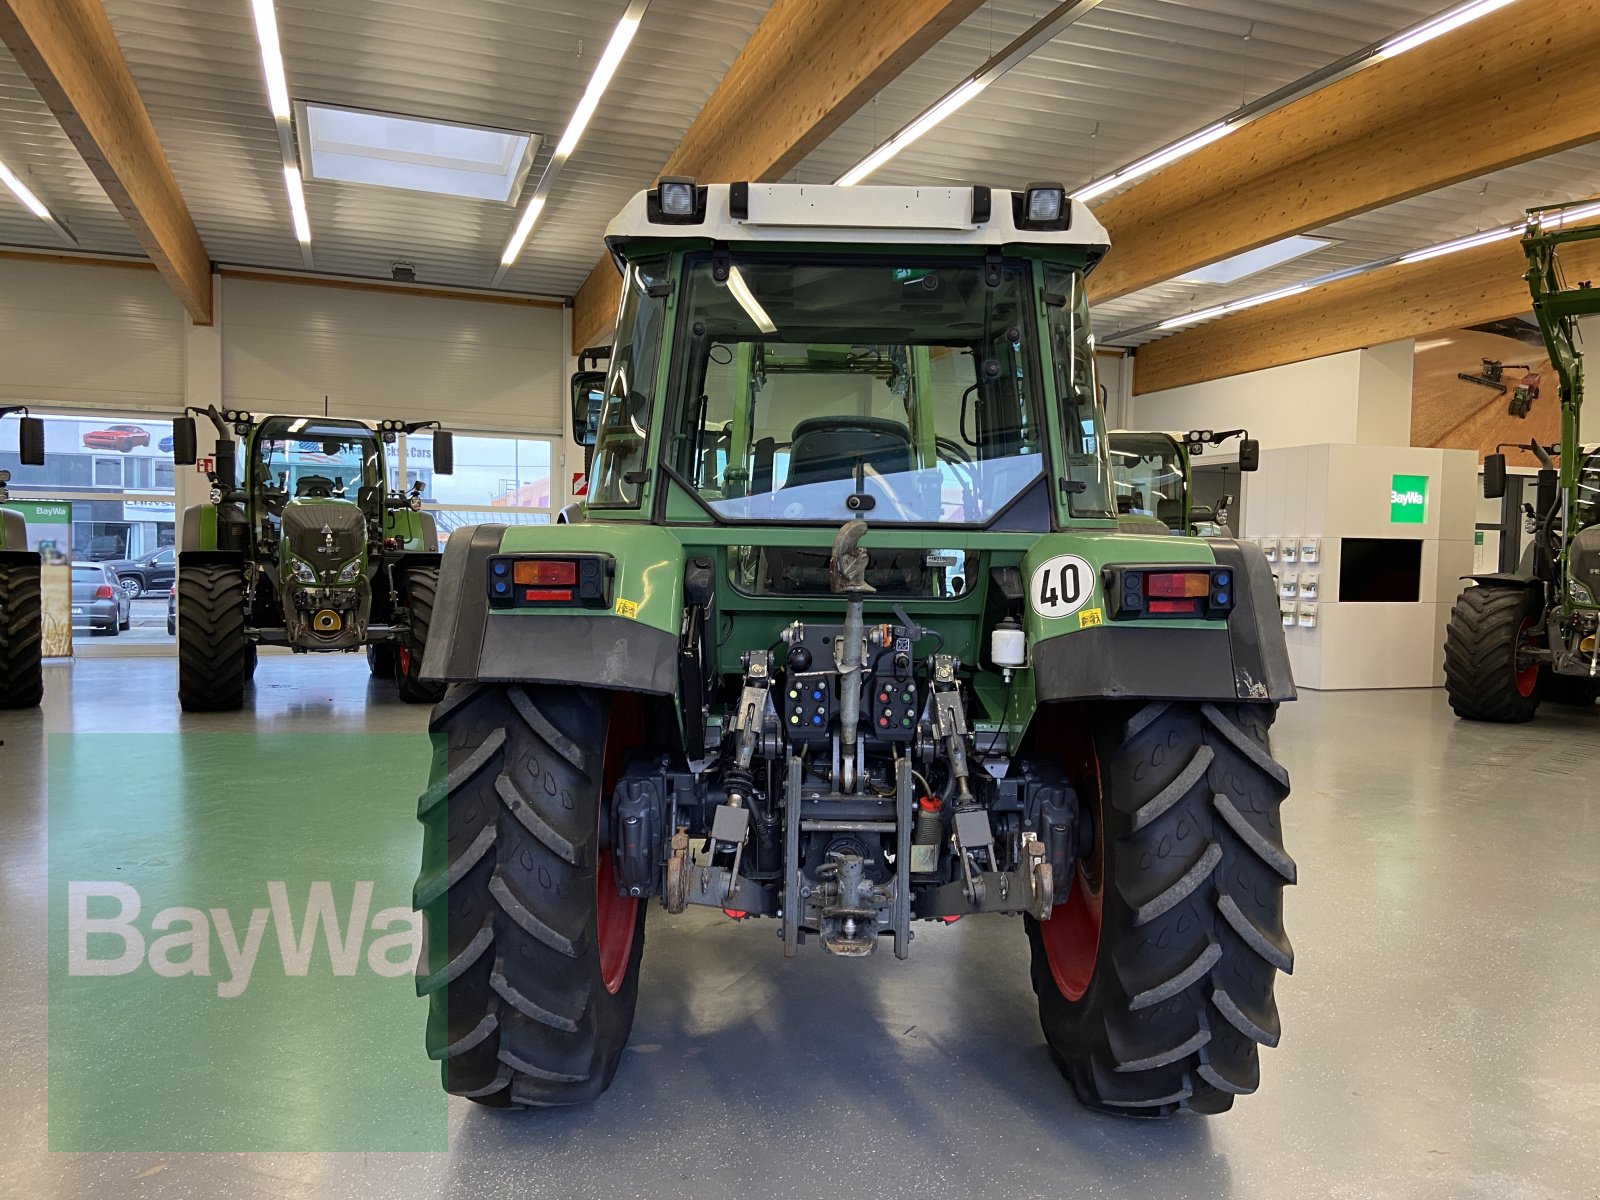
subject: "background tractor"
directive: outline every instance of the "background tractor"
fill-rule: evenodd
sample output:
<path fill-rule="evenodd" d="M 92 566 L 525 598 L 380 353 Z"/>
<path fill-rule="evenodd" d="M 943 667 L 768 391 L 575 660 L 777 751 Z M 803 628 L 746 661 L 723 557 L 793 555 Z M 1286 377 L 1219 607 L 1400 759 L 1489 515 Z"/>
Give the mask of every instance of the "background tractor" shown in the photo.
<path fill-rule="evenodd" d="M 1583 447 L 1578 439 L 1584 390 L 1579 317 L 1600 312 L 1600 290 L 1587 281 L 1569 285 L 1562 276 L 1558 249 L 1568 243 L 1600 239 L 1600 224 L 1565 221 L 1570 205 L 1531 209 L 1523 244 L 1533 308 L 1560 383 L 1561 439 L 1559 446 L 1543 447 L 1535 442 L 1524 448 L 1540 462 L 1534 503 L 1527 515 L 1533 542 L 1519 572 L 1474 575 L 1452 610 L 1445 641 L 1446 686 L 1451 707 L 1463 719 L 1518 723 L 1532 718 L 1542 700 L 1588 707 L 1600 693 L 1600 656 L 1595 641 L 1600 628 L 1600 449 Z M 1484 458 L 1484 493 L 1492 499 L 1505 495 L 1506 455 L 1497 452 Z"/>
<path fill-rule="evenodd" d="M 1194 505 L 1192 459 L 1203 454 L 1206 447 L 1219 445 L 1234 437 L 1241 438 L 1237 470 L 1251 473 L 1259 468 L 1259 444 L 1244 428 L 1224 431 L 1196 430 L 1182 434 L 1117 430 L 1108 435 L 1113 485 L 1120 526 L 1128 532 L 1139 532 L 1148 527 L 1163 527 L 1171 532 L 1193 536 L 1233 536 L 1229 524 L 1229 509 L 1235 496 L 1224 496 L 1216 506 Z"/>
<path fill-rule="evenodd" d="M 39 704 L 43 696 L 41 556 L 29 547 L 25 520 L 20 512 L 5 507 L 10 472 L 0 470 L 0 709 L 30 708 Z M 44 465 L 44 422 L 27 414 L 26 407 L 0 407 L 0 420 L 17 413 L 19 458 L 24 466 Z"/>
<path fill-rule="evenodd" d="M 1257 1047 L 1279 1041 L 1273 978 L 1292 966 L 1280 895 L 1296 874 L 1278 823 L 1289 780 L 1268 746 L 1275 703 L 1294 697 L 1271 572 L 1260 550 L 1232 541 L 1119 533 L 1083 281 L 1106 250 L 1105 230 L 1061 189 L 708 185 L 670 178 L 628 204 L 606 237 L 625 286 L 598 417 L 588 496 L 552 527 L 478 526 L 449 540 L 423 677 L 453 684 L 432 717 L 435 763 L 420 805 L 425 851 L 414 898 L 427 927 L 417 989 L 431 1000 L 426 1041 L 448 1091 L 498 1106 L 588 1102 L 611 1082 L 632 1024 L 649 902 L 777 921 L 783 953 L 910 954 L 914 931 L 980 913 L 1022 919 L 1045 1037 L 1084 1102 L 1118 1113 L 1219 1112 L 1259 1084 Z"/>
<path fill-rule="evenodd" d="M 402 700 L 436 702 L 444 688 L 421 680 L 422 655 L 434 606 L 440 556 L 435 522 L 421 508 L 422 482 L 407 489 L 386 458 L 401 434 L 437 426 L 437 422 L 361 421 L 315 417 L 268 416 L 258 421 L 247 412 L 195 410 L 210 419 L 218 431 L 210 503 L 185 509 L 178 564 L 179 699 L 185 712 L 237 709 L 254 670 L 258 645 L 284 645 L 297 652 L 366 651 L 372 673 L 395 679 Z M 192 465 L 198 456 L 195 417 L 174 420 L 174 454 L 178 464 Z M 452 435 L 440 429 L 432 435 L 434 472 L 448 475 L 453 469 Z M 238 481 L 236 433 L 243 443 L 245 480 Z"/>

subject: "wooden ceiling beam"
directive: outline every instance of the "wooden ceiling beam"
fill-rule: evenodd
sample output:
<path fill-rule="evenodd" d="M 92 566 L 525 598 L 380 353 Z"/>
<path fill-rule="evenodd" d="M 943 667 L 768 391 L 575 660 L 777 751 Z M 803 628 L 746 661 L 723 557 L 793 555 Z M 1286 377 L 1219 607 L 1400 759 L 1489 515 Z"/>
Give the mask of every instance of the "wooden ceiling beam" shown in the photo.
<path fill-rule="evenodd" d="M 1257 247 L 1404 199 L 1600 138 L 1600 0 L 1521 0 L 1394 58 L 1377 62 L 1302 98 L 1185 157 L 1095 207 L 1111 234 L 1112 249 L 1088 283 L 1091 299 L 1102 303 Z M 1419 244 L 1433 239 L 1433 231 L 1420 229 Z"/>
<path fill-rule="evenodd" d="M 100 0 L 0 0 L 0 37 L 34 85 L 195 323 L 208 326 L 212 321 L 211 264 Z"/>
<path fill-rule="evenodd" d="M 1481 247 L 1411 264 L 1397 264 L 1238 313 L 1142 346 L 1134 353 L 1134 395 L 1165 390 L 1422 335 L 1471 326 L 1530 312 L 1531 298 L 1523 276 L 1527 264 L 1517 238 L 1510 238 Z M 1562 247 L 1562 266 L 1568 279 L 1600 278 L 1600 243 L 1584 242 Z"/>
<path fill-rule="evenodd" d="M 701 182 L 761 181 L 781 178 L 888 84 L 981 5 L 978 0 L 776 0 L 661 170 L 662 175 L 689 175 Z M 615 316 L 621 279 L 609 259 L 600 261 L 573 298 L 572 353 L 604 341 Z"/>

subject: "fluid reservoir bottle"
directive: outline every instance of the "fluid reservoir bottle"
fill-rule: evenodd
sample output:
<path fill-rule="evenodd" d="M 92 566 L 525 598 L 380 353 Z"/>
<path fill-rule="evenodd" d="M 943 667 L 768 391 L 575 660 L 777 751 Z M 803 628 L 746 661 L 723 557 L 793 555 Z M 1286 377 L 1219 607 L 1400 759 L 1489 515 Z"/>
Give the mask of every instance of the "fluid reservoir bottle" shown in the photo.
<path fill-rule="evenodd" d="M 1026 665 L 1026 634 L 1015 620 L 1008 617 L 1002 621 L 992 630 L 990 653 L 991 661 L 995 666 L 1005 668 L 1019 668 Z"/>

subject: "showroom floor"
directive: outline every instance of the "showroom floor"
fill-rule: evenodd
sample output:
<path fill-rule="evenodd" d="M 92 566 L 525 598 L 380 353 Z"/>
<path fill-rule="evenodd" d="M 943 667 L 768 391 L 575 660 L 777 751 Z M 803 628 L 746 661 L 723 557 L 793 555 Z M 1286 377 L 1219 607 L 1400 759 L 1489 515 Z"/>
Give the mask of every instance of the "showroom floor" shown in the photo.
<path fill-rule="evenodd" d="M 673 1197 L 962 1196 L 1539 1197 L 1596 1196 L 1600 958 L 1594 951 L 1600 895 L 1600 712 L 1548 711 L 1526 728 L 1462 726 L 1438 692 L 1310 694 L 1280 716 L 1275 743 L 1296 784 L 1285 822 L 1302 881 L 1287 901 L 1298 972 L 1278 985 L 1284 1045 L 1263 1055 L 1263 1089 L 1226 1116 L 1142 1123 L 1093 1115 L 1077 1106 L 1041 1047 L 1020 927 L 993 918 L 922 930 L 909 962 L 833 960 L 809 951 L 786 963 L 769 922 L 732 923 L 715 913 L 651 914 L 637 1022 L 613 1090 L 589 1110 L 505 1114 L 451 1101 L 448 1153 L 316 1154 L 46 1153 L 45 733 L 88 732 L 421 730 L 427 717 L 371 683 L 360 660 L 265 658 L 246 714 L 179 720 L 170 659 L 95 660 L 49 670 L 43 712 L 0 715 L 0 1008 L 0 1195 L 181 1197 L 622 1196 Z M 421 1044 L 421 1013 L 394 1038 Z M 124 800 L 113 787 L 99 801 L 110 811 Z M 395 783 L 409 811 L 415 783 Z"/>

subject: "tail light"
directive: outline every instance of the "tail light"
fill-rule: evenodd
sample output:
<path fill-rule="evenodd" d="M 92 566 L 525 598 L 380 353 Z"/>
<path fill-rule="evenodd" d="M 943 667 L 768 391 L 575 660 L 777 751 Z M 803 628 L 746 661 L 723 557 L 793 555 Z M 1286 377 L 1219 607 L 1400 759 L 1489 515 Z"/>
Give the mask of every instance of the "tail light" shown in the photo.
<path fill-rule="evenodd" d="M 585 555 L 514 555 L 494 556 L 488 560 L 488 593 L 491 606 L 499 608 L 558 606 L 609 608 L 608 581 L 613 563 L 608 555 Z"/>
<path fill-rule="evenodd" d="M 1160 618 L 1226 618 L 1234 608 L 1235 572 L 1231 566 L 1183 566 L 1163 564 L 1158 566 L 1115 566 L 1106 568 L 1106 591 L 1113 619 Z"/>
<path fill-rule="evenodd" d="M 95 599 L 99 600 L 104 599 L 114 599 L 116 595 L 116 591 L 110 584 L 102 584 L 97 587 L 95 594 Z"/>

